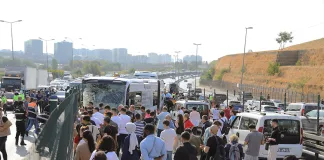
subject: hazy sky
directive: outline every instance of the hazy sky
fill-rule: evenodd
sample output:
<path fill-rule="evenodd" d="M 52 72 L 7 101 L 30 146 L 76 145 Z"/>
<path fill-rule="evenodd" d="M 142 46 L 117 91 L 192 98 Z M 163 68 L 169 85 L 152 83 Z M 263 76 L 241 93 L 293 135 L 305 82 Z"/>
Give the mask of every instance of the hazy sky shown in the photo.
<path fill-rule="evenodd" d="M 90 48 L 112 48 L 123 47 L 128 48 L 130 54 L 146 54 L 150 52 L 174 54 L 176 50 L 182 51 L 179 56 L 181 57 L 188 54 L 195 54 L 195 47 L 192 43 L 202 43 L 198 54 L 203 56 L 204 60 L 210 61 L 225 55 L 243 52 L 245 28 L 251 26 L 255 28 L 248 31 L 247 50 L 251 49 L 255 51 L 278 49 L 279 45 L 274 41 L 280 31 L 292 31 L 295 38 L 292 44 L 295 44 L 324 37 L 324 0 L 229 0 L 225 1 L 215 0 L 116 0 L 95 0 L 91 1 L 79 0 L 0 0 L 0 20 L 14 21 L 19 19 L 24 20 L 13 25 L 14 45 L 14 50 L 23 50 L 25 40 L 41 37 L 46 39 L 55 38 L 57 42 L 67 37 L 75 39 L 74 46 L 79 49 L 83 43 Z M 10 24 L 0 23 L 0 49 L 11 49 L 10 30 Z M 53 53 L 53 42 L 49 42 L 48 52 Z M 77 40 L 80 36 L 84 40 Z"/>

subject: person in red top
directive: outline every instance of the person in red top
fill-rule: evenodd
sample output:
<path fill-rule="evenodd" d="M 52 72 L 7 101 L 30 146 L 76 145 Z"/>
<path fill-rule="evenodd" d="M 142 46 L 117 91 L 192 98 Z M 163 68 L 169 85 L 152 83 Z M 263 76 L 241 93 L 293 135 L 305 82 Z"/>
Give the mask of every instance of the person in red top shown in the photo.
<path fill-rule="evenodd" d="M 230 106 L 225 109 L 224 110 L 225 117 L 228 119 L 230 119 L 231 115 L 230 114 L 232 109 L 233 111 L 233 106 Z"/>
<path fill-rule="evenodd" d="M 192 129 L 190 128 L 194 127 L 193 123 L 191 122 L 189 117 L 190 117 L 188 113 L 185 113 L 184 116 L 184 129 Z"/>

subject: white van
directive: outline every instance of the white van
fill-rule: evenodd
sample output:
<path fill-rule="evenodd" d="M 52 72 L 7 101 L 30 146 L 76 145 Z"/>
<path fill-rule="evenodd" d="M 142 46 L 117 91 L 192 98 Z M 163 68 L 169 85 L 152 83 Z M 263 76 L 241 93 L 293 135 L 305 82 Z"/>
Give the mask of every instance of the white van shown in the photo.
<path fill-rule="evenodd" d="M 305 116 L 305 114 L 309 112 L 318 108 L 318 104 L 314 103 L 290 103 L 287 107 L 286 109 L 286 113 L 293 115 L 300 116 Z M 323 105 L 321 105 L 321 109 L 323 109 Z"/>
<path fill-rule="evenodd" d="M 284 114 L 272 113 L 248 112 L 239 113 L 233 122 L 230 130 L 228 136 L 235 134 L 239 137 L 239 143 L 244 144 L 245 137 L 250 133 L 248 125 L 252 124 L 256 125 L 256 129 L 260 132 L 264 134 L 266 137 L 271 135 L 272 128 L 271 127 L 271 119 L 278 119 L 279 125 L 279 129 L 281 132 L 281 140 L 278 149 L 278 158 L 283 158 L 287 155 L 294 155 L 299 158 L 302 156 L 303 142 L 303 133 L 302 124 L 300 118 L 297 116 L 288 115 Z M 264 145 L 261 145 L 259 155 L 260 158 L 266 158 L 269 152 L 266 150 Z M 243 149 L 246 150 L 246 148 Z"/>

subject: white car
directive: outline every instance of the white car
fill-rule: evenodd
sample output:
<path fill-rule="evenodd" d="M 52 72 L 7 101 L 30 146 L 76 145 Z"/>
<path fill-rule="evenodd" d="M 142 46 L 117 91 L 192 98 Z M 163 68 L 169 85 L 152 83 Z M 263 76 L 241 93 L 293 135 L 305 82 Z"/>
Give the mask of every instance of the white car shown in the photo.
<path fill-rule="evenodd" d="M 307 131 L 314 132 L 316 133 L 319 128 L 320 130 L 324 125 L 324 110 L 319 110 L 319 126 L 320 126 L 318 129 L 317 125 L 317 110 L 313 110 L 309 112 L 304 116 L 300 116 L 303 126 L 304 130 Z"/>
<path fill-rule="evenodd" d="M 272 113 L 248 112 L 244 112 L 236 115 L 236 117 L 233 122 L 227 138 L 228 140 L 230 135 L 236 134 L 239 138 L 239 143 L 244 144 L 246 136 L 250 133 L 249 129 L 249 125 L 254 124 L 259 132 L 263 133 L 266 137 L 270 136 L 272 130 L 271 125 L 271 119 L 277 119 L 279 123 L 279 129 L 281 132 L 281 138 L 279 146 L 278 144 L 277 158 L 283 158 L 288 155 L 294 155 L 298 158 L 302 157 L 303 145 L 303 130 L 301 121 L 299 117 L 285 114 Z M 268 151 L 266 150 L 264 145 L 261 145 L 259 155 L 260 158 L 266 158 L 268 155 Z"/>
<path fill-rule="evenodd" d="M 269 105 L 261 105 L 261 112 L 276 112 L 274 113 L 279 112 L 281 112 L 281 109 L 278 107 L 273 106 Z M 256 107 L 255 110 L 255 111 L 259 111 L 260 109 L 260 107 Z"/>

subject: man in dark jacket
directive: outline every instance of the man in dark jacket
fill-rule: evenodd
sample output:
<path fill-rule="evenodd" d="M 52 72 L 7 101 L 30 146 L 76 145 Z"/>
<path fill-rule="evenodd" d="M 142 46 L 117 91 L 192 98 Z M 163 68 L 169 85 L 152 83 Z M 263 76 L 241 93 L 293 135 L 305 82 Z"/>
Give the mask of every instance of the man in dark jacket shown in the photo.
<path fill-rule="evenodd" d="M 174 156 L 174 160 L 189 160 L 193 159 L 195 156 L 197 160 L 197 152 L 196 147 L 191 144 L 190 145 L 189 139 L 190 141 L 190 133 L 189 133 L 185 131 L 181 134 L 181 138 L 183 143 L 183 146 L 178 147 L 176 151 Z"/>
<path fill-rule="evenodd" d="M 21 140 L 20 144 L 21 146 L 26 145 L 24 142 L 25 126 L 26 112 L 23 106 L 23 102 L 21 100 L 20 102 L 16 102 L 18 103 L 15 110 L 16 124 L 16 130 L 15 145 L 18 145 L 19 137 L 20 134 L 21 136 Z"/>
<path fill-rule="evenodd" d="M 212 125 L 212 124 L 209 120 L 207 115 L 203 115 L 202 118 L 202 124 L 203 122 L 202 129 L 202 134 L 200 135 L 204 135 L 206 129 Z"/>

